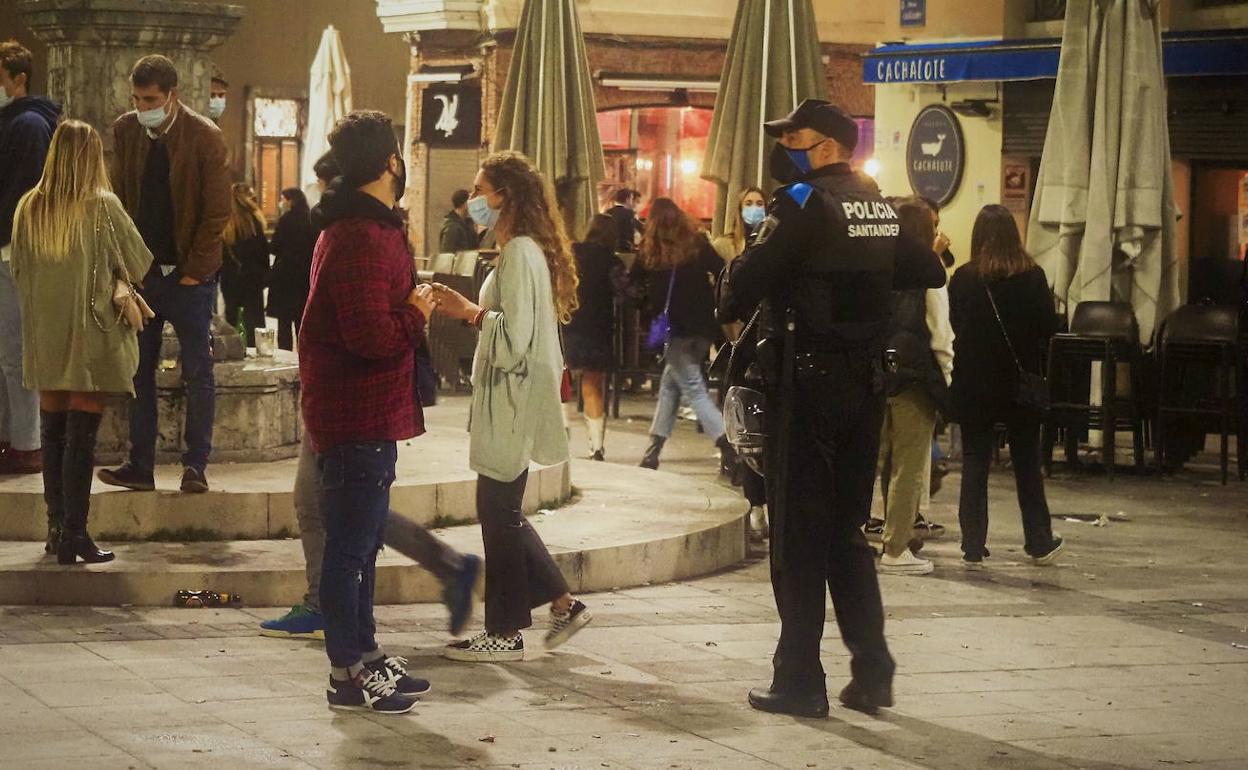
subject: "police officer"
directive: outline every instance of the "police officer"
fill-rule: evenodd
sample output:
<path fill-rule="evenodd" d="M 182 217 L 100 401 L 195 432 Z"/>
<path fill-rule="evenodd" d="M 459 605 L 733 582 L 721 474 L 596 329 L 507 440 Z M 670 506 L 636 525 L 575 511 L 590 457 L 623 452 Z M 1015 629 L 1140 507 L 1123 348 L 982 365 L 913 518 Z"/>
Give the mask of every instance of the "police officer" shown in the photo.
<path fill-rule="evenodd" d="M 761 309 L 759 356 L 769 406 L 765 453 L 769 509 L 773 512 L 771 578 L 782 625 L 771 686 L 750 691 L 749 702 L 756 709 L 808 717 L 826 717 L 829 708 L 819 650 L 825 618 L 824 584 L 829 589 L 842 639 L 851 652 L 852 679 L 839 696 L 844 706 L 869 713 L 892 704 L 893 660 L 885 643 L 883 611 L 872 550 L 860 530 L 870 512 L 885 397 L 882 385 L 884 343 L 892 289 L 938 288 L 945 283 L 945 270 L 930 246 L 901 236 L 896 213 L 882 197 L 873 181 L 852 171 L 848 163 L 857 142 L 857 124 L 842 110 L 822 100 L 804 100 L 789 117 L 764 124 L 768 134 L 780 140 L 772 154 L 772 175 L 783 184 L 769 205 L 768 218 L 749 249 L 726 269 L 720 296 L 721 317 L 745 320 Z"/>

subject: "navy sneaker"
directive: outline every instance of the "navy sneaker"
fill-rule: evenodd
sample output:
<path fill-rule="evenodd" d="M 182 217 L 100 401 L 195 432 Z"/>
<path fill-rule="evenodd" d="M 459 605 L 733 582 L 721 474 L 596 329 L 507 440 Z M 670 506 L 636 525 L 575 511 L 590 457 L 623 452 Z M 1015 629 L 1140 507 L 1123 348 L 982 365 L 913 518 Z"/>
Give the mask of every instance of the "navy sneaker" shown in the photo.
<path fill-rule="evenodd" d="M 300 604 L 292 607 L 290 611 L 280 618 L 264 621 L 261 625 L 261 635 L 266 637 L 283 638 L 294 638 L 324 640 L 325 623 L 322 615 L 318 612 L 312 611 L 304 605 Z"/>
<path fill-rule="evenodd" d="M 365 664 L 366 668 L 376 672 L 390 681 L 399 695 L 412 697 L 428 693 L 431 689 L 431 683 L 427 680 L 410 676 L 407 671 L 406 666 L 408 662 L 405 658 L 392 656 Z"/>
<path fill-rule="evenodd" d="M 330 708 L 344 710 L 360 710 L 388 714 L 403 714 L 411 711 L 416 704 L 416 699 L 398 694 L 395 687 L 387 677 L 366 667 L 356 680 L 340 681 L 330 677 L 326 693 L 327 701 Z"/>
<path fill-rule="evenodd" d="M 473 591 L 481 565 L 480 557 L 469 554 L 463 556 L 462 565 L 457 575 L 443 586 L 443 602 L 450 614 L 449 629 L 451 636 L 461 636 L 472 615 L 473 603 Z"/>

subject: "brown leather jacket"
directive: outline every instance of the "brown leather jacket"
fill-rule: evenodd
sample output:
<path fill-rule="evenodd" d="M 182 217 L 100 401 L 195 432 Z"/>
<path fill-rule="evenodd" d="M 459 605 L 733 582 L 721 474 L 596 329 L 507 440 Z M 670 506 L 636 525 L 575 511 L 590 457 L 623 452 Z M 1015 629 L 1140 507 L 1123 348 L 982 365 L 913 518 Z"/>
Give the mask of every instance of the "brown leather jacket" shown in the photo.
<path fill-rule="evenodd" d="M 220 130 L 214 123 L 177 101 L 177 116 L 162 137 L 169 149 L 178 266 L 183 275 L 202 281 L 212 280 L 222 263 L 222 234 L 229 218 L 231 178 L 227 158 L 227 150 Z M 150 139 L 132 111 L 121 116 L 113 123 L 114 147 L 110 175 L 114 190 L 132 217 L 137 216 L 143 175 Z"/>

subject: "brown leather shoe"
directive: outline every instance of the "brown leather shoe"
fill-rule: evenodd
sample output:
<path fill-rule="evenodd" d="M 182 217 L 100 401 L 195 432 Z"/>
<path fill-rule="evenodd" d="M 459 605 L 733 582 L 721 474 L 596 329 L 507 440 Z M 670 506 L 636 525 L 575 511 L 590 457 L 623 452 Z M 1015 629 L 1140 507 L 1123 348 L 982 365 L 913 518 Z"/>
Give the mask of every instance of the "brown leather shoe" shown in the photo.
<path fill-rule="evenodd" d="M 29 475 L 43 473 L 42 449 L 24 451 L 10 448 L 0 456 L 0 475 Z"/>

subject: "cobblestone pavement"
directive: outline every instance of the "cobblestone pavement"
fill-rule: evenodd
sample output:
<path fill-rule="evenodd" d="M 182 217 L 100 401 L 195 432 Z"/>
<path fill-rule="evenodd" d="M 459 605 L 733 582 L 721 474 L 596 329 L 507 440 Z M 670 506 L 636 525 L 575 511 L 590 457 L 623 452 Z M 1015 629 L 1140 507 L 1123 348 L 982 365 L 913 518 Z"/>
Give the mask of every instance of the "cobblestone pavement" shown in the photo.
<path fill-rule="evenodd" d="M 359 767 L 576 768 L 1083 768 L 1248 767 L 1248 547 L 1248 485 L 1219 486 L 1208 469 L 1171 479 L 1060 475 L 1049 483 L 1051 507 L 1069 546 L 1059 566 L 1039 569 L 1023 563 L 1017 510 L 1008 473 L 997 472 L 992 483 L 991 559 L 985 572 L 965 573 L 958 567 L 954 473 L 934 503 L 933 518 L 951 526 L 948 538 L 927 546 L 938 567 L 930 577 L 882 577 L 890 643 L 898 662 L 897 707 L 874 719 L 836 707 L 828 720 L 802 720 L 753 712 L 743 702 L 747 688 L 767 681 L 777 627 L 765 565 L 757 562 L 701 580 L 590 595 L 595 622 L 564 648 L 513 664 L 465 666 L 435 657 L 446 638 L 442 608 L 430 605 L 378 608 L 383 644 L 433 680 L 434 689 L 411 715 L 390 717 L 329 712 L 324 701 L 325 660 L 319 644 L 259 638 L 255 624 L 276 609 L 237 610 L 8 608 L 0 611 L 0 766 L 7 768 L 355 768 Z M 684 423 L 665 455 L 665 467 L 691 473 L 712 473 L 709 442 Z M 608 438 L 609 458 L 635 462 L 644 444 L 644 402 L 629 404 L 634 418 Z M 847 657 L 831 625 L 823 649 L 833 693 L 847 678 Z M 1109 514 L 1107 527 L 1064 518 L 1080 514 Z"/>

